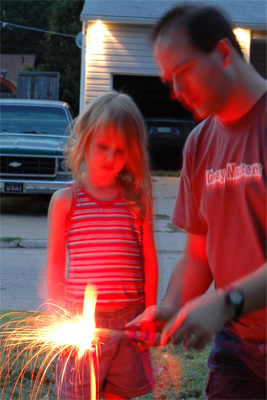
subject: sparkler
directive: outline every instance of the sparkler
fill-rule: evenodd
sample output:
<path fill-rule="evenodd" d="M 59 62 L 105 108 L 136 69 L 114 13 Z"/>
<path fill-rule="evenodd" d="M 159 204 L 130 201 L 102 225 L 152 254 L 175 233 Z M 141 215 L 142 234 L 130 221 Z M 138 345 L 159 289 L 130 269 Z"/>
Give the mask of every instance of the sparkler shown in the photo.
<path fill-rule="evenodd" d="M 99 342 L 98 331 L 95 327 L 95 321 L 94 316 L 96 300 L 96 296 L 92 288 L 87 287 L 85 293 L 83 315 L 73 315 L 66 310 L 59 307 L 55 313 L 40 312 L 30 313 L 12 313 L 1 318 L 2 322 L 4 318 L 11 318 L 8 322 L 3 323 L 1 327 L 1 356 L 0 383 L 2 387 L 2 398 L 3 398 L 12 374 L 19 363 L 20 369 L 8 399 L 12 399 L 16 391 L 21 393 L 24 377 L 30 373 L 32 383 L 30 393 L 30 399 L 36 399 L 41 395 L 42 387 L 48 373 L 53 365 L 59 357 L 65 358 L 66 365 L 72 356 L 76 353 L 79 360 L 88 352 L 89 353 L 91 382 L 91 399 L 96 399 L 96 375 L 94 362 L 97 358 L 98 340 Z M 55 371 L 51 377 L 54 377 Z"/>
<path fill-rule="evenodd" d="M 113 335 L 125 335 L 131 340 L 136 342 L 141 341 L 153 342 L 154 338 L 153 334 L 148 333 L 145 335 L 139 331 L 133 331 L 125 329 L 117 330 L 96 328 L 94 315 L 95 311 L 96 297 L 94 289 L 88 286 L 85 292 L 83 315 L 75 315 L 62 308 L 53 305 L 56 311 L 51 313 L 40 310 L 36 312 L 12 313 L 5 315 L 0 318 L 1 329 L 0 334 L 1 351 L 0 359 L 1 363 L 0 370 L 0 396 L 1 400 L 6 400 L 27 398 L 27 400 L 36 400 L 41 398 L 43 386 L 46 385 L 51 390 L 56 373 L 57 363 L 63 360 L 63 367 L 59 375 L 59 383 L 63 381 L 70 360 L 79 360 L 85 357 L 89 357 L 91 400 L 97 399 L 98 350 L 100 342 Z M 155 362 L 156 367 L 160 360 L 166 362 L 160 351 L 157 351 Z M 28 390 L 24 398 L 25 386 L 25 381 L 31 380 Z M 158 389 L 154 388 L 155 398 L 161 398 L 156 395 Z M 156 378 L 162 381 L 162 374 Z M 176 381 L 179 374 L 174 373 Z M 165 385 L 164 394 L 166 389 L 166 381 Z M 75 391 L 75 382 L 73 382 L 74 387 Z"/>

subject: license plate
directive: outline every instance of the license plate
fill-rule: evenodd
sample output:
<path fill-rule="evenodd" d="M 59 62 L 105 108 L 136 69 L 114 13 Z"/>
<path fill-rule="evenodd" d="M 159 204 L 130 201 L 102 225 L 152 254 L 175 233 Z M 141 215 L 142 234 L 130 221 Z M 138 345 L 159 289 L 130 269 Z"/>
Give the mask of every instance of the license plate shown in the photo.
<path fill-rule="evenodd" d="M 157 127 L 157 133 L 171 133 L 172 130 L 171 127 Z"/>
<path fill-rule="evenodd" d="M 23 183 L 5 183 L 5 192 L 8 193 L 23 193 Z"/>

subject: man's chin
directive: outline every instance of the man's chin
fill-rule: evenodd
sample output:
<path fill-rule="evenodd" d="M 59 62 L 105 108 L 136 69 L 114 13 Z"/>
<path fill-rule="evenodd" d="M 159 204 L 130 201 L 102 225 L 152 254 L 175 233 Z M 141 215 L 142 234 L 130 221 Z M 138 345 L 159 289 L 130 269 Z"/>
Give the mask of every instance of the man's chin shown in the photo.
<path fill-rule="evenodd" d="M 195 120 L 196 123 L 198 123 L 205 119 L 207 116 L 200 113 L 196 111 L 193 111 L 191 110 L 192 115 L 194 120 Z"/>
<path fill-rule="evenodd" d="M 184 108 L 186 108 L 191 114 L 194 120 L 198 123 L 205 119 L 208 115 L 204 115 L 204 113 L 200 111 L 195 109 L 189 105 L 185 104 L 183 104 Z"/>
<path fill-rule="evenodd" d="M 205 113 L 203 109 L 202 113 L 201 110 L 194 109 L 193 107 L 190 107 L 190 104 L 186 104 L 185 102 L 180 101 L 180 102 L 184 108 L 188 110 L 191 114 L 196 123 L 198 123 L 207 118 L 209 114 Z"/>

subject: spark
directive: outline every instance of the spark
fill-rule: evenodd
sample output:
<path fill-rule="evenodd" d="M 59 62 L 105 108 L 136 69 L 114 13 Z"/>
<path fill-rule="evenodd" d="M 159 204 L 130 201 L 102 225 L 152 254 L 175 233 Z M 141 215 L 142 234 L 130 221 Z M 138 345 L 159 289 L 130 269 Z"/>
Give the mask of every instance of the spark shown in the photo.
<path fill-rule="evenodd" d="M 133 342 L 143 341 L 143 334 L 138 331 L 107 329 L 100 329 L 95 326 L 95 312 L 96 298 L 95 289 L 87 288 L 85 293 L 83 315 L 75 315 L 67 310 L 48 303 L 43 304 L 44 309 L 51 306 L 56 310 L 52 313 L 40 310 L 33 312 L 20 312 L 3 315 L 0 319 L 0 396 L 1 400 L 21 399 L 38 400 L 44 395 L 44 388 L 51 392 L 57 374 L 58 383 L 62 382 L 69 362 L 74 360 L 74 368 L 77 368 L 77 382 L 73 382 L 75 391 L 75 385 L 82 376 L 82 371 L 79 371 L 79 359 L 86 357 L 86 362 L 90 369 L 91 383 L 91 400 L 97 399 L 97 382 L 99 351 L 99 345 L 109 337 L 115 335 L 125 335 Z M 152 351 L 154 368 L 157 383 L 154 389 L 155 399 L 161 399 L 161 390 L 165 393 L 169 385 L 178 384 L 176 388 L 177 394 L 179 384 L 177 377 L 180 376 L 180 366 L 174 361 L 174 357 L 157 349 Z M 145 339 L 152 342 L 155 336 L 149 334 Z M 58 362 L 61 362 L 62 369 L 59 374 L 57 368 Z M 174 371 L 171 377 L 166 371 Z"/>
<path fill-rule="evenodd" d="M 12 313 L 2 316 L 0 320 L 1 328 L 0 338 L 1 346 L 0 388 L 2 386 L 2 396 L 9 387 L 13 371 L 19 370 L 8 398 L 12 399 L 16 392 L 22 393 L 23 379 L 30 374 L 31 380 L 31 388 L 30 399 L 38 399 L 42 391 L 42 386 L 57 360 L 61 357 L 65 360 L 64 372 L 70 357 L 76 356 L 80 360 L 87 352 L 89 355 L 90 363 L 91 385 L 91 399 L 96 399 L 96 373 L 93 361 L 99 357 L 97 352 L 99 339 L 99 330 L 96 329 L 94 315 L 95 311 L 96 297 L 94 289 L 87 287 L 85 293 L 83 315 L 75 315 L 62 308 L 53 305 L 56 311 L 54 313 L 41 311 L 24 313 Z M 56 372 L 52 372 L 53 379 Z M 64 371 L 60 379 L 63 380 Z M 48 306 L 48 302 L 43 306 Z"/>

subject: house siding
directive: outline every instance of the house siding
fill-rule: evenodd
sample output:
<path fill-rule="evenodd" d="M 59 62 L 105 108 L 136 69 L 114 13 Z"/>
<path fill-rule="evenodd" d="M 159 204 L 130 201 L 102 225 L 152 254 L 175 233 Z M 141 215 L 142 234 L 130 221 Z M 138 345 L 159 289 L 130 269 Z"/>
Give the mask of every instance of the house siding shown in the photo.
<path fill-rule="evenodd" d="M 122 24 L 105 24 L 106 31 L 103 37 L 103 47 L 99 44 L 96 50 L 94 49 L 95 37 L 92 33 L 93 24 L 89 24 L 87 29 L 85 86 L 85 103 L 89 102 L 96 97 L 112 89 L 113 87 L 113 74 L 127 74 L 157 76 L 158 70 L 154 60 L 153 52 L 150 42 L 151 27 L 147 26 L 138 26 Z"/>
<path fill-rule="evenodd" d="M 80 111 L 82 111 L 86 103 L 113 88 L 113 76 L 116 74 L 152 76 L 159 76 L 159 72 L 154 60 L 152 46 L 150 42 L 150 35 L 154 24 L 164 11 L 174 5 L 174 1 L 169 0 L 152 2 L 143 0 L 128 1 L 117 1 L 86 0 L 81 17 L 83 24 L 83 40 L 81 78 Z M 261 32 L 261 38 L 266 42 L 266 1 L 253 1 L 242 0 L 233 2 L 229 0 L 209 0 L 210 4 L 220 5 L 227 11 L 234 26 L 249 29 L 251 36 L 251 42 L 246 51 L 246 59 L 251 61 L 262 76 L 266 77 L 266 51 L 262 43 L 255 43 L 255 32 Z M 100 45 L 96 49 L 92 49 L 99 39 L 99 35 L 92 34 L 92 29 L 98 20 L 102 21 L 107 30 L 103 40 L 103 49 Z"/>

